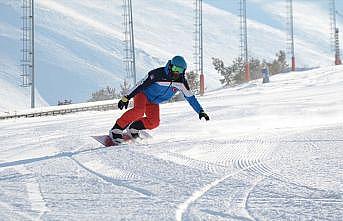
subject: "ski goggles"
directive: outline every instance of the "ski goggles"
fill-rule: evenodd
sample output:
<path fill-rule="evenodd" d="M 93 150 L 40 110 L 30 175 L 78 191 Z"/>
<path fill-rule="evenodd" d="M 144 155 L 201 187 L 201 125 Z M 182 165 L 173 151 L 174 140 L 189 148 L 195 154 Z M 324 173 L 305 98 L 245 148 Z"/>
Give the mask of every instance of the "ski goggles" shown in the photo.
<path fill-rule="evenodd" d="M 173 73 L 174 72 L 183 73 L 184 72 L 184 68 L 173 65 L 171 69 Z"/>

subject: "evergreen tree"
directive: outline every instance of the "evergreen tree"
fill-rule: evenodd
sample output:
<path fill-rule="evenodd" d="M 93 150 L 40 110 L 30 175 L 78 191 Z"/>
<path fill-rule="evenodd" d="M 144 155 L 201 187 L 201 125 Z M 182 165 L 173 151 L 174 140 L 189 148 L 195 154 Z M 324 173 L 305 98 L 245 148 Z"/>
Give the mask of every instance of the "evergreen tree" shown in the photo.
<path fill-rule="evenodd" d="M 259 59 L 255 58 L 250 58 L 249 63 L 250 75 L 252 80 L 258 79 L 262 77 L 261 74 L 261 63 Z"/>
<path fill-rule="evenodd" d="M 273 61 L 272 63 L 268 64 L 271 76 L 272 75 L 277 74 L 282 72 L 286 70 L 289 66 L 286 61 L 286 55 L 284 51 L 280 50 L 277 54 L 276 52 L 276 57 Z"/>
<path fill-rule="evenodd" d="M 242 58 L 240 57 L 233 59 L 233 63 L 231 67 L 233 73 L 233 84 L 240 84 L 244 82 L 245 82 L 245 65 Z"/>
<path fill-rule="evenodd" d="M 278 54 L 276 55 L 281 68 L 281 72 L 282 72 L 289 68 L 289 66 L 286 60 L 286 53 L 284 51 L 280 50 Z"/>
<path fill-rule="evenodd" d="M 199 74 L 194 71 L 189 71 L 191 72 L 186 72 L 186 76 L 189 86 L 191 90 L 194 94 L 199 94 L 200 92 L 200 83 Z"/>
<path fill-rule="evenodd" d="M 212 64 L 213 64 L 216 71 L 217 71 L 225 78 L 221 79 L 220 80 L 221 84 L 223 84 L 225 86 L 230 86 L 232 83 L 232 69 L 230 67 L 226 67 L 224 66 L 224 62 L 218 58 L 214 58 L 213 56 L 212 60 Z"/>

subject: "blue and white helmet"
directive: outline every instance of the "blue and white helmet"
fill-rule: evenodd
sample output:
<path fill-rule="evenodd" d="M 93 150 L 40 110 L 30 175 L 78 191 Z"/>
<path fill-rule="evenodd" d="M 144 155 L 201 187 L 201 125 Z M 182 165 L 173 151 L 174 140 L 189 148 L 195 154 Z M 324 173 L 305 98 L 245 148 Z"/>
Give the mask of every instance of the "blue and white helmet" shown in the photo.
<path fill-rule="evenodd" d="M 178 56 L 174 56 L 171 61 L 171 65 L 172 65 L 183 68 L 185 71 L 187 68 L 187 64 L 185 60 L 182 56 L 176 55 Z"/>

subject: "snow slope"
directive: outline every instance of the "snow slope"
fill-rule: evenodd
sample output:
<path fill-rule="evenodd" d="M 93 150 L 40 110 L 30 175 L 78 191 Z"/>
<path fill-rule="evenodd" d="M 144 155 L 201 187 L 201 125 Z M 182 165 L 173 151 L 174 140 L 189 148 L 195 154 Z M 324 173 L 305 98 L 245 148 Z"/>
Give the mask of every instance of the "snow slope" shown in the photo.
<path fill-rule="evenodd" d="M 4 5 L 1 1 L 0 6 L 0 89 L 0 112 L 4 112 L 16 110 L 29 108 L 31 104 L 30 101 L 30 89 L 20 87 L 21 83 L 20 74 L 21 76 L 21 70 L 19 65 L 20 57 L 20 46 L 19 42 L 20 34 L 19 28 L 20 23 L 17 19 L 13 19 L 12 15 L 16 12 L 8 6 Z M 47 103 L 41 97 L 37 91 L 37 99 L 36 101 L 39 106 L 47 106 Z"/>
<path fill-rule="evenodd" d="M 154 137 L 119 147 L 103 148 L 89 136 L 106 133 L 123 111 L 85 112 L 60 116 L 0 121 L 0 220 L 200 220 L 342 220 L 343 188 L 343 154 L 342 150 L 343 136 L 343 88 L 343 67 L 328 67 L 304 72 L 297 72 L 272 76 L 271 83 L 264 85 L 257 81 L 237 87 L 214 91 L 198 99 L 212 119 L 208 122 L 200 121 L 186 101 L 161 105 L 161 126 L 149 132 Z"/>
<path fill-rule="evenodd" d="M 89 0 L 80 1 L 76 0 L 42 0 L 35 2 L 36 10 L 36 55 L 37 89 L 45 100 L 51 105 L 56 105 L 58 100 L 72 99 L 74 103 L 87 100 L 94 91 L 106 86 L 118 87 L 125 77 L 123 73 L 122 62 L 122 1 L 99 0 L 95 1 Z M 189 62 L 191 70 L 193 65 L 193 8 L 192 1 L 174 0 L 165 0 L 162 5 L 160 0 L 134 1 L 135 40 L 137 51 L 137 69 L 138 79 L 143 77 L 149 69 L 164 65 L 174 54 L 182 54 Z M 214 89 L 220 86 L 218 73 L 212 68 L 211 57 L 221 57 L 228 64 L 239 55 L 239 19 L 236 12 L 230 12 L 219 9 L 205 3 L 203 7 L 204 37 L 204 59 L 207 89 Z M 20 45 L 21 9 L 19 0 L 1 0 L 0 5 L 0 79 L 4 79 L 2 72 L 8 73 L 17 80 L 9 83 L 16 87 L 20 80 L 18 67 L 20 58 Z M 302 17 L 296 22 L 298 28 L 296 41 L 297 65 L 310 67 L 332 63 L 332 55 L 328 52 L 329 44 L 329 36 L 325 37 L 328 30 L 312 30 L 304 29 L 309 25 L 301 25 L 313 21 L 313 17 L 308 12 L 306 17 Z M 277 51 L 286 48 L 285 42 L 286 36 L 284 30 L 254 21 L 249 19 L 249 48 L 252 56 L 271 60 Z M 314 7 L 316 17 L 322 17 L 323 22 L 329 20 Z M 270 9 L 271 16 L 280 10 L 281 6 Z M 7 108 L 6 103 L 0 103 L 2 107 Z M 14 97 L 15 92 L 7 93 Z M 6 65 L 12 66 L 9 70 Z"/>

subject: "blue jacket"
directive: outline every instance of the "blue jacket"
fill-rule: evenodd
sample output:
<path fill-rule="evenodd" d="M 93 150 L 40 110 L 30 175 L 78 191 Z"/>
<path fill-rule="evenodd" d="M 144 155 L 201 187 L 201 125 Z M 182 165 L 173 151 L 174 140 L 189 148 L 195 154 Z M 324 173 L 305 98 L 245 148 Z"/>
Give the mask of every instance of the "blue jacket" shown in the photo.
<path fill-rule="evenodd" d="M 166 67 L 161 67 L 150 71 L 146 77 L 136 84 L 136 86 L 130 90 L 128 95 L 126 97 L 130 99 L 140 92 L 143 92 L 151 103 L 159 104 L 165 101 L 169 100 L 174 96 L 177 91 L 181 91 L 185 98 L 196 112 L 200 113 L 203 109 L 193 94 L 190 90 L 187 80 L 185 78 L 184 74 L 180 74 L 177 78 L 173 78 L 171 73 L 169 69 L 169 61 Z"/>
<path fill-rule="evenodd" d="M 264 67 L 266 68 L 262 68 L 262 70 L 261 70 L 263 78 L 265 78 L 269 77 L 269 71 L 268 67 Z"/>

